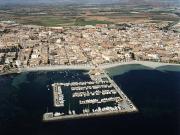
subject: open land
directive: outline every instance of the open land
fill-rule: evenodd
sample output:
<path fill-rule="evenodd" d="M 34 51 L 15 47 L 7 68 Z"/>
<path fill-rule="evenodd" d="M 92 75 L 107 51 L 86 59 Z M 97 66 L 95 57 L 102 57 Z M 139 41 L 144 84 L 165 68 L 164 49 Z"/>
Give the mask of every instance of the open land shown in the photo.
<path fill-rule="evenodd" d="M 59 6 L 61 5 L 53 6 L 49 6 L 45 5 L 39 6 L 13 6 L 14 7 L 9 6 L 1 7 L 0 14 L 2 20 L 13 20 L 18 23 L 25 24 L 31 24 L 45 26 L 71 26 L 75 25 L 82 26 L 87 25 L 104 24 L 108 24 L 131 23 L 143 23 L 152 24 L 156 23 L 158 25 L 166 25 L 169 23 L 179 21 L 179 9 L 178 5 L 171 5 L 173 6 L 165 5 L 155 5 L 157 6 L 149 5 L 128 5 L 119 4 L 115 5 L 73 5 Z"/>

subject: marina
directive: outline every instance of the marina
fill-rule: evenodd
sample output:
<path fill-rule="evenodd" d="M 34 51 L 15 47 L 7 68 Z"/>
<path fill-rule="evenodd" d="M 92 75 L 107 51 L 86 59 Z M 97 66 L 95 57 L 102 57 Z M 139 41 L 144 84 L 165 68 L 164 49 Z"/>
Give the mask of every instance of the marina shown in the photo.
<path fill-rule="evenodd" d="M 43 117 L 43 121 L 47 122 L 49 121 L 53 121 L 82 118 L 111 115 L 117 114 L 128 113 L 137 112 L 138 110 L 136 107 L 123 92 L 119 87 L 108 75 L 103 69 L 96 68 L 89 71 L 89 75 L 91 79 L 90 81 L 72 82 L 63 83 L 61 82 L 56 82 L 51 84 L 51 88 L 53 95 L 53 104 L 55 109 L 51 111 L 44 113 Z"/>

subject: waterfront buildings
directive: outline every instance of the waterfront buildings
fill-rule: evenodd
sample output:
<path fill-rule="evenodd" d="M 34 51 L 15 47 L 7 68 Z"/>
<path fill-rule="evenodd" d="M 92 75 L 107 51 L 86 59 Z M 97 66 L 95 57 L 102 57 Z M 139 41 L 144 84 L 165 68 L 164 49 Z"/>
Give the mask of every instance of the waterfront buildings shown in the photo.
<path fill-rule="evenodd" d="M 180 63 L 180 34 L 171 30 L 167 31 L 160 30 L 160 29 L 150 25 L 141 24 L 115 25 L 78 26 L 66 27 L 47 27 L 28 25 L 19 25 L 5 24 L 2 22 L 0 30 L 1 31 L 0 38 L 0 63 L 1 73 L 13 71 L 17 71 L 22 68 L 35 67 L 51 65 L 76 65 L 87 64 L 98 65 L 108 63 L 121 62 L 133 60 L 144 60 L 157 61 L 176 63 Z"/>

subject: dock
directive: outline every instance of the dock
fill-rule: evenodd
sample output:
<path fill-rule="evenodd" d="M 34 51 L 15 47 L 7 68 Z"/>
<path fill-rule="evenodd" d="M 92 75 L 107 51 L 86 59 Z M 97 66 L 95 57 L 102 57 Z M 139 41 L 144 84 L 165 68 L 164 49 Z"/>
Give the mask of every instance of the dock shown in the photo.
<path fill-rule="evenodd" d="M 52 84 L 53 92 L 53 97 L 54 105 L 55 107 L 59 107 L 64 106 L 64 95 L 62 93 L 61 85 Z"/>

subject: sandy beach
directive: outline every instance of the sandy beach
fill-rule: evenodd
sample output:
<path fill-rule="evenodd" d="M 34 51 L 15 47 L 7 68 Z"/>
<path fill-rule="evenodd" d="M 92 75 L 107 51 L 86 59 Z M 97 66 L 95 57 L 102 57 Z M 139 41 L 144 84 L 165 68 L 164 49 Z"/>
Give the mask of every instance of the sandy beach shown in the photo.
<path fill-rule="evenodd" d="M 45 71 L 62 70 L 89 70 L 95 67 L 94 65 L 90 64 L 83 64 L 81 65 L 52 65 L 42 66 L 34 67 L 20 68 L 20 69 L 16 71 L 18 72 L 12 71 L 14 72 L 1 73 L 0 75 L 6 74 L 17 73 L 25 72 L 38 71 Z M 123 65 L 139 64 L 153 69 L 154 69 L 161 66 L 169 66 L 167 65 L 179 66 L 180 68 L 180 64 L 168 63 L 157 62 L 145 61 L 130 61 L 128 62 L 123 62 L 111 63 L 103 64 L 99 65 L 99 68 L 106 69 L 107 69 Z"/>
<path fill-rule="evenodd" d="M 125 62 L 119 63 L 121 62 L 107 64 L 103 64 L 98 67 L 105 69 L 119 66 L 124 65 L 134 64 L 138 64 L 149 67 L 154 69 L 161 66 L 165 66 L 169 65 L 180 66 L 180 64 L 168 63 L 157 62 L 145 61 L 128 61 L 130 62 Z"/>
<path fill-rule="evenodd" d="M 20 72 L 31 71 L 41 71 L 45 70 L 43 71 L 56 70 L 89 70 L 93 68 L 94 68 L 94 66 L 89 64 L 84 64 L 86 65 L 82 64 L 84 65 L 54 65 L 50 66 L 48 65 L 46 66 L 32 67 L 27 68 L 23 68 L 19 70 Z M 152 68 L 154 68 L 154 69 L 158 67 L 163 66 L 171 65 L 180 66 L 180 64 L 168 63 L 155 62 L 145 61 L 130 61 L 128 62 L 123 62 L 111 63 L 99 65 L 99 68 L 106 69 L 119 66 L 124 65 L 134 64 L 138 64 Z"/>
<path fill-rule="evenodd" d="M 58 70 L 89 70 L 93 68 L 93 66 L 89 65 L 51 65 L 53 66 L 48 65 L 46 66 L 32 67 L 27 68 L 23 68 L 19 70 L 20 72 L 31 71 L 42 71 L 45 70 L 43 71 Z"/>

